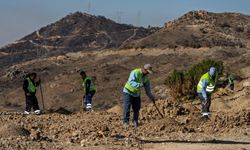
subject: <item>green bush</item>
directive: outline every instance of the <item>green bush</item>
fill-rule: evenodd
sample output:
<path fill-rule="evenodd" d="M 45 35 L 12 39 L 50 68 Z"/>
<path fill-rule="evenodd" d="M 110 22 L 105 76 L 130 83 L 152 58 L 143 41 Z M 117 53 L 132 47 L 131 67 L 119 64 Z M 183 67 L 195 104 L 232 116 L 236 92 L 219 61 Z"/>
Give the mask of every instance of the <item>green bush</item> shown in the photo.
<path fill-rule="evenodd" d="M 223 71 L 223 62 L 221 61 L 207 60 L 205 60 L 201 62 L 192 66 L 189 70 L 185 71 L 179 71 L 175 70 L 166 78 L 165 83 L 170 89 L 171 91 L 171 95 L 176 98 L 179 99 L 185 97 L 183 98 L 191 99 L 195 97 L 196 95 L 196 88 L 199 81 L 202 75 L 209 71 L 209 68 L 213 66 L 215 67 L 217 71 L 216 78 L 216 83 L 218 78 L 218 77 L 222 75 Z"/>

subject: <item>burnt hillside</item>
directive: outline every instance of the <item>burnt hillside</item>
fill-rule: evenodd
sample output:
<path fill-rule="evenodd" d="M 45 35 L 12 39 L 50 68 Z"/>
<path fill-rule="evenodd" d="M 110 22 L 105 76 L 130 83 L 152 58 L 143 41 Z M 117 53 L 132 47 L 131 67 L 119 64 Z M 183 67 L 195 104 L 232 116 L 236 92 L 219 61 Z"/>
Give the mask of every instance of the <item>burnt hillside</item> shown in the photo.
<path fill-rule="evenodd" d="M 144 28 L 140 28 L 129 25 L 123 24 L 119 24 L 113 21 L 102 16 L 95 16 L 79 12 L 75 12 L 77 13 L 70 14 L 56 22 L 42 28 L 28 35 L 23 38 L 12 43 L 0 49 L 0 63 L 7 65 L 12 63 L 16 63 L 33 59 L 41 56 L 45 57 L 49 55 L 57 55 L 69 52 L 77 51 L 92 50 L 100 50 L 110 48 L 117 48 L 123 45 L 132 40 L 136 40 L 149 35 L 152 31 Z"/>
<path fill-rule="evenodd" d="M 190 47 L 194 48 L 207 47 L 223 46 L 224 47 L 247 47 L 250 39 L 250 16 L 245 15 L 237 13 L 215 13 L 199 10 L 201 11 L 192 11 L 185 14 L 176 20 L 165 23 L 165 26 L 160 30 L 142 39 L 132 42 L 126 46 L 127 48 L 131 47 L 140 48 L 150 48 L 154 47 L 165 48 Z"/>

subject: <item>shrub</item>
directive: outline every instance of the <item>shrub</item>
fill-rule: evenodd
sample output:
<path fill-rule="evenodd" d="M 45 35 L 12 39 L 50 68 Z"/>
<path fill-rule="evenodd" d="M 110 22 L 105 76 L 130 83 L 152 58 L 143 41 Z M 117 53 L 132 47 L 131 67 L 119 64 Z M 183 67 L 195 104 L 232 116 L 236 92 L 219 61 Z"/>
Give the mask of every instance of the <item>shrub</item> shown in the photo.
<path fill-rule="evenodd" d="M 207 60 L 205 60 L 201 62 L 192 66 L 189 70 L 185 71 L 179 71 L 175 70 L 166 78 L 165 83 L 170 89 L 171 91 L 171 95 L 176 98 L 179 99 L 185 97 L 183 98 L 191 99 L 195 97 L 196 95 L 196 88 L 199 81 L 201 77 L 204 73 L 208 72 L 210 67 L 214 66 L 216 68 L 217 72 L 215 81 L 217 82 L 218 77 L 222 75 L 223 71 L 223 62 L 221 61 Z"/>

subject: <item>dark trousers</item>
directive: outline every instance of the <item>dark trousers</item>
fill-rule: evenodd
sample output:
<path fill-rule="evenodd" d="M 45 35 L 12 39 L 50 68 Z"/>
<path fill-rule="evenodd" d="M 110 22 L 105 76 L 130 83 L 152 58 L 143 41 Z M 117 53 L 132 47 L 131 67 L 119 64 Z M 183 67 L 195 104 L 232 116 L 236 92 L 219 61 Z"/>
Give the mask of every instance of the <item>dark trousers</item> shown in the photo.
<path fill-rule="evenodd" d="M 230 84 L 230 90 L 232 90 L 233 92 L 234 88 L 234 84 Z"/>
<path fill-rule="evenodd" d="M 125 123 L 129 123 L 130 112 L 130 108 L 132 105 L 133 115 L 133 121 L 138 122 L 140 108 L 141 106 L 141 101 L 140 97 L 134 97 L 130 95 L 127 93 L 123 92 L 123 101 L 124 105 L 123 110 L 123 122 Z"/>
<path fill-rule="evenodd" d="M 208 93 L 207 96 L 207 100 L 204 99 L 201 93 L 198 93 L 198 96 L 201 101 L 202 113 L 206 113 L 210 112 L 211 98 L 211 97 Z"/>
<path fill-rule="evenodd" d="M 91 104 L 92 103 L 92 99 L 95 93 L 95 91 L 91 91 L 84 96 L 85 99 L 84 103 L 86 107 L 87 104 Z"/>
<path fill-rule="evenodd" d="M 34 112 L 36 110 L 40 110 L 39 107 L 37 99 L 35 95 L 30 95 L 32 96 L 26 96 L 26 106 L 25 111 L 26 111 L 30 112 L 33 107 Z"/>

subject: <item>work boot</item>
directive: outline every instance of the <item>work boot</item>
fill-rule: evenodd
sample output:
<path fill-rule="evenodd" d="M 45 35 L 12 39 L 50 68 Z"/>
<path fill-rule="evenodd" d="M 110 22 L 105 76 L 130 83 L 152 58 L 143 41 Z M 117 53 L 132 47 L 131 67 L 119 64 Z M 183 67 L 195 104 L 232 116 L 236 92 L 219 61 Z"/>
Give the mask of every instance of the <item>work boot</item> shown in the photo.
<path fill-rule="evenodd" d="M 36 110 L 34 111 L 36 115 L 41 115 L 41 111 L 40 110 Z"/>
<path fill-rule="evenodd" d="M 31 112 L 25 111 L 24 111 L 23 115 L 29 115 L 30 113 Z"/>
<path fill-rule="evenodd" d="M 86 112 L 91 112 L 91 108 L 86 108 Z"/>
<path fill-rule="evenodd" d="M 138 121 L 134 121 L 134 126 L 136 129 L 139 125 Z"/>
<path fill-rule="evenodd" d="M 208 121 L 209 120 L 209 116 L 208 115 L 204 115 L 200 118 L 204 121 Z"/>

